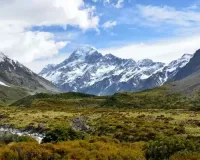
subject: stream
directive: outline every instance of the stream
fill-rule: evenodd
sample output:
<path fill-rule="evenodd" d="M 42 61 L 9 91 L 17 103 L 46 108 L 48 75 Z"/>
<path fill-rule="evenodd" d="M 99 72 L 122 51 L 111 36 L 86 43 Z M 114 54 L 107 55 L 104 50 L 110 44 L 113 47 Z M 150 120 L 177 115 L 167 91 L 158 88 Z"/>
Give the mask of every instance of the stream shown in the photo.
<path fill-rule="evenodd" d="M 43 138 L 46 136 L 43 134 L 35 133 L 28 131 L 23 131 L 19 129 L 16 129 L 4 127 L 0 127 L 0 132 L 6 132 L 4 133 L 14 134 L 20 136 L 29 136 L 33 138 L 39 143 L 41 143 Z"/>

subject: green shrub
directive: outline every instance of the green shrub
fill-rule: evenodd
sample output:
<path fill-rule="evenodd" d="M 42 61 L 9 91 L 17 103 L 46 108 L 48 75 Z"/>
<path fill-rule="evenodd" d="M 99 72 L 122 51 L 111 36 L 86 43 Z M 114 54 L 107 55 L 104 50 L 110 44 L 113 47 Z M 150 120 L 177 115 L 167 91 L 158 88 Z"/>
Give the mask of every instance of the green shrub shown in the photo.
<path fill-rule="evenodd" d="M 166 160 L 170 158 L 170 156 L 171 156 L 177 152 L 182 151 L 188 151 L 192 152 L 199 151 L 200 147 L 199 143 L 197 141 L 187 140 L 186 138 L 178 136 L 174 136 L 170 137 L 160 136 L 161 137 L 157 137 L 154 141 L 150 141 L 147 151 L 147 158 L 151 160 Z"/>
<path fill-rule="evenodd" d="M 105 137 L 104 140 L 100 139 L 95 139 L 93 142 L 85 140 L 70 141 L 66 142 L 62 142 L 55 144 L 51 144 L 47 143 L 43 144 L 31 143 L 18 143 L 11 145 L 5 146 L 0 149 L 0 159 L 3 160 L 69 160 L 96 160 L 94 159 L 103 160 L 146 160 L 145 156 L 144 145 L 146 145 L 142 142 L 126 144 L 127 143 L 116 143 L 111 140 L 107 139 L 104 143 Z"/>
<path fill-rule="evenodd" d="M 58 142 L 72 140 L 78 140 L 78 139 L 80 140 L 84 138 L 84 134 L 83 134 L 80 132 L 78 132 L 72 129 L 72 128 L 59 127 L 47 133 L 45 137 L 44 137 L 42 141 L 43 143 L 54 142 Z"/>
<path fill-rule="evenodd" d="M 174 155 L 170 157 L 170 160 L 199 160 L 200 158 L 200 153 L 195 152 L 181 151 L 182 152 L 178 152 L 174 154 Z"/>

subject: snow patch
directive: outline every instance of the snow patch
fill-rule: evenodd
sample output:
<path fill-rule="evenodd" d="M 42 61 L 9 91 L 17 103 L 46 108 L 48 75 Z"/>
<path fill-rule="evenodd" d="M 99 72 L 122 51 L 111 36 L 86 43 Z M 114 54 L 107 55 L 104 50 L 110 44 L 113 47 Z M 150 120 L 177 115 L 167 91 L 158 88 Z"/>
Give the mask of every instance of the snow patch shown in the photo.
<path fill-rule="evenodd" d="M 11 87 L 9 86 L 4 83 L 0 81 L 0 85 L 8 87 Z"/>
<path fill-rule="evenodd" d="M 0 51 L 0 63 L 5 61 L 6 56 L 2 53 Z"/>

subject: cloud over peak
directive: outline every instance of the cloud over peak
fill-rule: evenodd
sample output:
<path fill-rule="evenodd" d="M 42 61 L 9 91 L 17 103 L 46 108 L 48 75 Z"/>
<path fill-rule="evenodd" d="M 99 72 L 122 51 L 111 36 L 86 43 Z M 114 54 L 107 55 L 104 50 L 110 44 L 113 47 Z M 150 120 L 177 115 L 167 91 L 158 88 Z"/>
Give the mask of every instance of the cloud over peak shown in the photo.
<path fill-rule="evenodd" d="M 95 13 L 95 7 L 91 6 L 85 4 L 83 0 L 18 0 L 8 0 L 4 1 L 0 0 L 0 28 L 1 26 L 0 35 L 0 50 L 9 56 L 24 63 L 32 62 L 32 61 L 43 58 L 48 58 L 54 56 L 58 54 L 60 49 L 64 48 L 70 41 L 64 40 L 57 41 L 53 32 L 35 31 L 30 28 L 37 26 L 39 27 L 60 26 L 65 27 L 69 25 L 79 28 L 82 30 L 94 29 L 98 28 L 99 18 Z"/>

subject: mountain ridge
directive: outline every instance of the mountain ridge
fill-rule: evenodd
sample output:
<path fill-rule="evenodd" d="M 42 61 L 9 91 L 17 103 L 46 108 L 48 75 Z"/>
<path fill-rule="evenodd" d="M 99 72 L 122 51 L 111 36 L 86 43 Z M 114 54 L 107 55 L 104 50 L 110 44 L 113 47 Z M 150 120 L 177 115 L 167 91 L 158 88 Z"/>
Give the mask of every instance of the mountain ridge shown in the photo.
<path fill-rule="evenodd" d="M 59 92 L 59 91 L 52 83 L 40 76 L 35 73 L 17 61 L 11 59 L 7 56 L 1 52 L 0 53 L 0 86 L 1 90 L 0 97 L 0 103 L 5 102 L 5 103 L 10 102 L 14 100 L 18 100 L 19 98 L 23 98 L 24 96 L 31 95 L 37 93 L 44 92 L 48 93 L 49 91 L 50 93 Z"/>
<path fill-rule="evenodd" d="M 51 83 L 35 73 L 17 61 L 11 59 L 4 54 L 2 53 L 0 53 L 0 70 L 4 72 L 0 72 L 0 81 L 5 84 L 8 85 L 26 88 L 31 89 L 43 88 L 44 90 L 51 91 L 56 91 L 56 88 Z"/>
<path fill-rule="evenodd" d="M 176 81 L 179 80 L 183 79 L 195 73 L 200 72 L 200 49 L 196 51 L 194 55 L 190 60 L 177 74 L 172 80 Z"/>
<path fill-rule="evenodd" d="M 132 59 L 124 59 L 117 57 L 112 54 L 103 55 L 94 48 L 87 46 L 85 47 L 76 49 L 69 57 L 61 63 L 57 65 L 51 65 L 48 67 L 43 69 L 39 74 L 43 77 L 52 82 L 60 89 L 63 91 L 68 91 L 81 92 L 89 94 L 100 95 L 106 95 L 113 94 L 117 92 L 130 91 L 134 92 L 152 88 L 162 85 L 172 78 L 179 70 L 181 68 L 186 65 L 192 56 L 191 54 L 186 54 L 177 60 L 170 62 L 172 63 L 167 64 L 160 62 L 155 62 L 150 59 L 144 59 L 136 62 Z"/>

